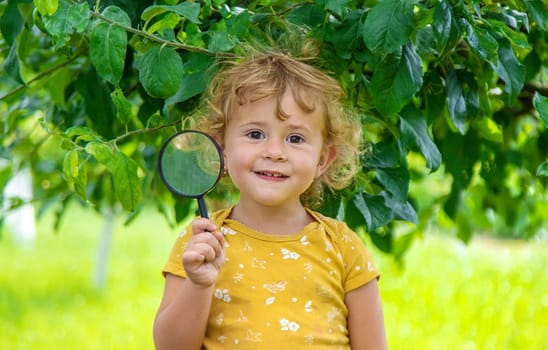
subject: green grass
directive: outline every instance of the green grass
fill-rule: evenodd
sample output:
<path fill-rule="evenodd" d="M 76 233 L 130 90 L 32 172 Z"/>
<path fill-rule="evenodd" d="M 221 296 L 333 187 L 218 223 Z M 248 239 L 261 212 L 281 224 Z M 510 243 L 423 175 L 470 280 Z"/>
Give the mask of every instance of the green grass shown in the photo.
<path fill-rule="evenodd" d="M 162 293 L 163 281 L 160 272 L 179 229 L 170 229 L 157 212 L 148 212 L 127 228 L 117 219 L 109 257 L 107 289 L 96 289 L 93 280 L 98 244 L 103 223 L 97 215 L 74 207 L 64 220 L 59 233 L 52 233 L 49 219 L 39 222 L 40 230 L 33 249 L 19 249 L 8 234 L 0 238 L 0 349 L 152 349 L 152 321 Z M 386 329 L 391 349 L 548 349 L 548 243 L 503 243 L 476 239 L 469 247 L 448 238 L 430 237 L 414 244 L 406 257 L 404 269 L 400 269 L 389 257 L 373 252 L 383 275 L 380 285 L 384 305 Z"/>
<path fill-rule="evenodd" d="M 456 241 L 439 237 L 431 237 L 415 244 L 407 255 L 405 269 L 400 271 L 383 257 L 380 261 L 384 276 L 381 280 L 381 290 L 384 302 L 386 325 L 391 349 L 468 349 L 472 350 L 487 349 L 548 349 L 548 243 L 501 242 L 478 239 L 468 246 Z"/>

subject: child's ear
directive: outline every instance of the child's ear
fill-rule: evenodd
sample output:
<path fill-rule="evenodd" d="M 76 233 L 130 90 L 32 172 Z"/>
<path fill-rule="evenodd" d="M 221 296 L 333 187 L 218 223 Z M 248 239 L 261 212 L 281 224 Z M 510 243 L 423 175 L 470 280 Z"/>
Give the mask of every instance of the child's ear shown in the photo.
<path fill-rule="evenodd" d="M 316 175 L 315 177 L 318 178 L 325 172 L 336 158 L 337 154 L 335 147 L 331 145 L 325 145 L 320 156 L 320 158 L 317 166 Z"/>

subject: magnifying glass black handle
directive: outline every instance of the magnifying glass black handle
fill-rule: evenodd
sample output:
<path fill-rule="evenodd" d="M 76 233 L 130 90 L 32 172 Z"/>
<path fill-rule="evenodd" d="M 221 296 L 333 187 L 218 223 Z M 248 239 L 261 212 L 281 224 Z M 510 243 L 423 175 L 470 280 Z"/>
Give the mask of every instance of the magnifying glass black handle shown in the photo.
<path fill-rule="evenodd" d="M 197 198 L 199 209 L 200 215 L 201 217 L 209 219 L 209 217 L 207 209 L 204 198 L 205 197 L 201 196 Z"/>

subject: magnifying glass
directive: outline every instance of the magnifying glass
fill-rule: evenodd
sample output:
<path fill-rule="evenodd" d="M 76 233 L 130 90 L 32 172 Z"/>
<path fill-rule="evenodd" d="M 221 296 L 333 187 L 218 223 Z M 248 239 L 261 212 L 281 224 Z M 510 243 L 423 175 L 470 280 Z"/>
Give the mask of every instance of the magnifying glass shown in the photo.
<path fill-rule="evenodd" d="M 221 149 L 217 142 L 210 136 L 202 132 L 194 130 L 186 130 L 175 133 L 165 141 L 160 150 L 158 163 L 160 175 L 167 188 L 173 193 L 180 196 L 197 199 L 201 217 L 208 218 L 209 216 L 205 203 L 204 196 L 213 189 L 220 179 L 224 167 L 222 153 Z"/>

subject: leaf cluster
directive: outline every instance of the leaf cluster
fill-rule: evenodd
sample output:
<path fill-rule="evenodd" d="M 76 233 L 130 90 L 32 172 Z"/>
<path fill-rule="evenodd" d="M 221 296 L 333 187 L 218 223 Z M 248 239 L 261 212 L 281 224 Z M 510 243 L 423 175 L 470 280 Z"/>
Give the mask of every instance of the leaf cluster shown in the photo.
<path fill-rule="evenodd" d="M 315 53 L 313 63 L 331 74 L 342 84 L 348 99 L 348 107 L 362 122 L 365 149 L 361 171 L 352 187 L 336 193 L 326 193 L 322 212 L 346 220 L 356 231 L 367 232 L 377 246 L 400 257 L 415 236 L 435 220 L 450 224 L 465 241 L 477 230 L 493 230 L 510 237 L 531 237 L 546 229 L 548 159 L 546 62 L 547 58 L 547 10 L 539 0 L 516 0 L 508 2 L 464 0 L 302 1 L 255 0 L 249 1 L 206 0 L 201 2 L 108 0 L 104 1 L 48 1 L 13 0 L 0 2 L 0 61 L 5 71 L 0 77 L 0 110 L 2 117 L 2 147 L 0 157 L 8 160 L 0 175 L 0 188 L 22 167 L 31 166 L 35 183 L 35 197 L 42 211 L 54 205 L 60 218 L 67 203 L 75 198 L 98 208 L 120 205 L 134 218 L 147 203 L 153 203 L 174 225 L 195 208 L 188 202 L 173 198 L 158 180 L 156 159 L 160 143 L 176 130 L 192 127 L 193 117 L 200 111 L 202 95 L 218 63 L 225 57 L 237 58 L 245 55 L 249 46 L 290 51 L 296 55 Z M 443 173 L 451 184 L 424 192 L 431 172 Z M 226 183 L 213 194 L 211 202 L 227 202 L 236 195 Z M 406 222 L 416 224 L 399 231 L 397 223 Z"/>

